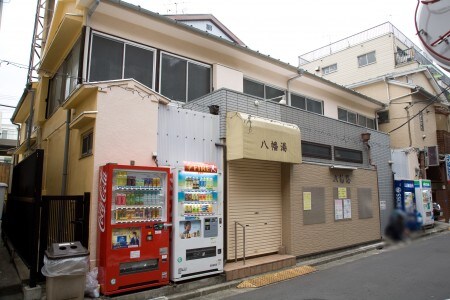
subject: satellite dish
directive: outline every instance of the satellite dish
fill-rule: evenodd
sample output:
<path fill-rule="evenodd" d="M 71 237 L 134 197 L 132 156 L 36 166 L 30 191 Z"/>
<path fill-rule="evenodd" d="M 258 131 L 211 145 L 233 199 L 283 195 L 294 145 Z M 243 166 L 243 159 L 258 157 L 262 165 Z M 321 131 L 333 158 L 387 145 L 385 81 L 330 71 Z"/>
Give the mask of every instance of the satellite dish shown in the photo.
<path fill-rule="evenodd" d="M 450 1 L 440 0 L 429 0 L 427 1 L 419 1 L 416 10 L 415 23 L 418 36 L 427 53 L 432 56 L 441 67 L 450 72 Z"/>

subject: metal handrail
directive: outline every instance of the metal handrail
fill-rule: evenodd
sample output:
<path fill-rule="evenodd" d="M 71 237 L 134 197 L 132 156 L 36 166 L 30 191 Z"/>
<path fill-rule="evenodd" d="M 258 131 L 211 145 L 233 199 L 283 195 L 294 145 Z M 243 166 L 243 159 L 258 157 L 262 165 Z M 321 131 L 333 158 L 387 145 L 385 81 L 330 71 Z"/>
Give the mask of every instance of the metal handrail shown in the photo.
<path fill-rule="evenodd" d="M 235 222 L 235 262 L 237 262 L 237 225 L 241 226 L 243 230 L 243 263 L 245 266 L 245 226 L 240 223 L 236 221 Z"/>

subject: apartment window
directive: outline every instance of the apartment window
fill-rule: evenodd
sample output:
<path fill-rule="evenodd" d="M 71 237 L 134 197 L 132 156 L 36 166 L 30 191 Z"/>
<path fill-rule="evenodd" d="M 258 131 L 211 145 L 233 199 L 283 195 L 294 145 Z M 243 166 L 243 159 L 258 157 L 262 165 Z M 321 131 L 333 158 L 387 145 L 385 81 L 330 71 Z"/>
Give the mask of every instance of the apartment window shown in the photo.
<path fill-rule="evenodd" d="M 362 163 L 363 161 L 363 156 L 362 151 L 344 148 L 336 147 L 334 147 L 334 156 L 335 160 L 340 161 L 352 162 L 357 163 Z"/>
<path fill-rule="evenodd" d="M 155 51 L 150 48 L 111 38 L 102 36 L 97 34 L 92 34 L 92 40 L 91 59 L 89 77 L 89 82 L 121 79 L 128 78 L 132 78 L 153 89 Z"/>
<path fill-rule="evenodd" d="M 84 133 L 81 137 L 81 157 L 84 157 L 92 155 L 93 145 L 93 130 L 91 130 L 86 133 Z"/>
<path fill-rule="evenodd" d="M 332 64 L 332 65 L 324 67 L 323 69 L 322 67 L 322 74 L 324 75 L 328 75 L 326 74 L 332 73 L 337 71 L 337 64 Z"/>
<path fill-rule="evenodd" d="M 331 152 L 331 147 L 330 145 L 326 145 L 308 142 L 303 141 L 301 142 L 302 150 L 302 155 L 306 157 L 320 158 L 325 159 L 330 159 L 330 161 L 332 157 Z"/>
<path fill-rule="evenodd" d="M 344 121 L 354 124 L 358 124 L 358 125 L 373 129 L 375 129 L 375 119 L 364 116 L 347 110 L 342 108 L 338 108 L 338 119 Z"/>
<path fill-rule="evenodd" d="M 161 64 L 160 89 L 162 94 L 173 100 L 184 102 L 191 101 L 209 93 L 211 90 L 211 70 L 210 66 L 202 64 L 189 60 L 164 53 L 161 56 Z"/>
<path fill-rule="evenodd" d="M 358 56 L 358 63 L 359 67 L 362 67 L 376 62 L 375 51 L 374 51 Z"/>
<path fill-rule="evenodd" d="M 212 29 L 213 29 L 211 24 L 206 24 L 206 30 L 208 31 L 212 31 Z"/>
<path fill-rule="evenodd" d="M 285 91 L 272 86 L 266 85 L 266 84 L 247 79 L 244 78 L 243 85 L 243 90 L 245 94 L 247 94 L 262 98 L 273 101 L 278 102 L 282 100 L 283 96 L 285 96 Z"/>
<path fill-rule="evenodd" d="M 294 94 L 291 93 L 291 106 L 295 107 L 312 112 L 319 114 L 323 114 L 323 102 L 321 101 L 314 100 L 306 97 Z"/>
<path fill-rule="evenodd" d="M 47 102 L 47 116 L 51 116 L 60 106 L 70 94 L 76 87 L 80 80 L 79 72 L 80 66 L 81 41 L 79 39 L 75 44 L 71 51 L 59 68 L 53 77 L 49 82 L 49 92 Z"/>

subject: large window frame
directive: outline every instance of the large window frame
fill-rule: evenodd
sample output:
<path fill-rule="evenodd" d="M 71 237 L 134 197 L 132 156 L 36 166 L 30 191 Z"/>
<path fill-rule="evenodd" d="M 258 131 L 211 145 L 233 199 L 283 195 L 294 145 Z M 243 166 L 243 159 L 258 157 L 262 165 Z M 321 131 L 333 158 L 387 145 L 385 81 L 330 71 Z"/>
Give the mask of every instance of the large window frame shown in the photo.
<path fill-rule="evenodd" d="M 338 119 L 342 121 L 350 123 L 372 129 L 376 130 L 376 123 L 375 118 L 368 117 L 349 110 L 341 107 L 338 107 Z"/>
<path fill-rule="evenodd" d="M 286 91 L 275 86 L 271 85 L 252 79 L 244 77 L 243 82 L 243 93 L 257 97 L 275 102 L 279 102 L 284 99 L 285 99 L 286 95 Z M 256 93 L 249 90 L 250 89 L 251 84 L 255 90 L 258 86 L 260 89 L 259 93 Z"/>
<path fill-rule="evenodd" d="M 46 117 L 48 118 L 52 116 L 75 89 L 79 83 L 81 85 L 82 60 L 83 46 L 82 37 L 79 37 L 66 57 L 54 75 L 49 81 L 47 101 Z"/>
<path fill-rule="evenodd" d="M 322 115 L 324 114 L 324 108 L 323 101 L 314 99 L 295 93 L 290 92 L 290 106 L 298 108 L 304 110 Z M 314 108 L 318 105 L 320 105 L 320 112 L 316 109 Z M 293 102 L 298 102 L 294 104 Z"/>
<path fill-rule="evenodd" d="M 375 51 L 371 51 L 371 52 L 366 53 L 357 57 L 358 65 L 360 67 L 362 67 L 376 63 L 376 55 Z"/>
<path fill-rule="evenodd" d="M 151 65 L 151 86 L 148 86 L 147 82 L 142 82 L 137 78 L 133 78 L 137 81 L 145 85 L 151 89 L 155 89 L 156 73 L 157 49 L 152 47 L 134 42 L 121 38 L 102 33 L 101 32 L 93 31 L 91 34 L 91 43 L 89 51 L 89 56 L 88 79 L 89 82 L 98 81 L 117 80 L 131 78 L 128 76 L 126 76 L 127 53 L 127 47 L 133 47 L 137 49 L 148 51 L 152 54 Z M 93 48 L 95 47 L 94 38 L 96 36 L 100 38 L 111 40 L 110 41 L 122 44 L 122 53 L 121 72 L 121 76 L 118 78 L 111 78 L 96 80 L 92 79 L 93 72 L 92 68 L 93 62 Z"/>
<path fill-rule="evenodd" d="M 171 53 L 163 51 L 160 52 L 159 59 L 159 87 L 160 93 L 172 100 L 185 103 L 192 101 L 198 98 L 211 92 L 212 88 L 212 66 L 204 63 Z M 163 62 L 164 56 L 185 63 L 184 76 L 185 81 L 183 87 L 185 89 L 184 94 L 184 99 L 176 99 L 172 97 L 165 90 L 165 85 L 164 81 L 166 77 L 171 77 L 170 74 L 164 74 L 164 60 Z M 190 70 L 195 70 L 194 67 L 206 68 L 210 73 L 205 77 L 208 81 L 208 83 L 204 93 L 200 92 L 195 95 L 190 94 L 192 89 L 194 88 L 190 85 L 194 82 L 189 80 Z M 180 75 L 179 73 L 174 75 Z"/>

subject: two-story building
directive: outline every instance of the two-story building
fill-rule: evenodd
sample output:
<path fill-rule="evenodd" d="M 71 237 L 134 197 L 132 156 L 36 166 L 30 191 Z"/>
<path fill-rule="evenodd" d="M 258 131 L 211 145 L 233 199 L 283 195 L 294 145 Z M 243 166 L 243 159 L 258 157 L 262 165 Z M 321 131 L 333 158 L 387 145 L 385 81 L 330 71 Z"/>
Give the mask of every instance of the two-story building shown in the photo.
<path fill-rule="evenodd" d="M 225 231 L 225 260 L 235 259 L 234 220 L 247 225 L 246 255 L 250 257 L 282 252 L 296 257 L 369 242 L 380 239 L 392 205 L 392 184 L 389 137 L 376 128 L 376 112 L 385 109 L 382 102 L 226 39 L 164 16 L 118 0 L 68 0 L 57 2 L 39 69 L 40 79 L 27 87 L 12 120 L 21 124 L 21 143 L 15 153 L 22 158 L 37 148 L 45 150 L 42 194 L 78 194 L 88 191 L 92 194 L 90 240 L 91 264 L 96 265 L 97 203 L 98 168 L 106 163 L 131 164 L 146 166 L 167 165 L 175 168 L 185 161 L 207 161 L 215 163 L 224 173 Z M 260 156 L 261 151 L 278 149 L 277 141 L 285 132 L 287 127 L 294 136 L 292 150 L 285 157 Z M 351 124 L 338 119 L 338 108 L 345 108 L 366 117 L 366 123 Z M 246 138 L 258 131 L 265 138 L 251 142 Z M 209 115 L 210 106 L 218 109 L 217 115 Z"/>
<path fill-rule="evenodd" d="M 412 179 L 425 178 L 432 179 L 435 199 L 447 208 L 446 173 L 443 161 L 445 154 L 449 153 L 449 95 L 450 78 L 434 64 L 432 59 L 394 26 L 390 23 L 385 23 L 299 56 L 300 67 L 322 77 L 374 98 L 384 103 L 386 107 L 377 112 L 377 121 L 379 130 L 389 133 L 394 154 L 401 151 L 403 157 L 413 155 L 414 159 L 402 161 L 410 166 L 405 173 L 403 164 L 395 160 L 393 167 L 397 179 Z M 366 124 L 368 118 L 354 110 L 343 107 L 337 107 L 338 119 L 355 124 Z M 441 158 L 437 160 L 437 152 Z"/>

